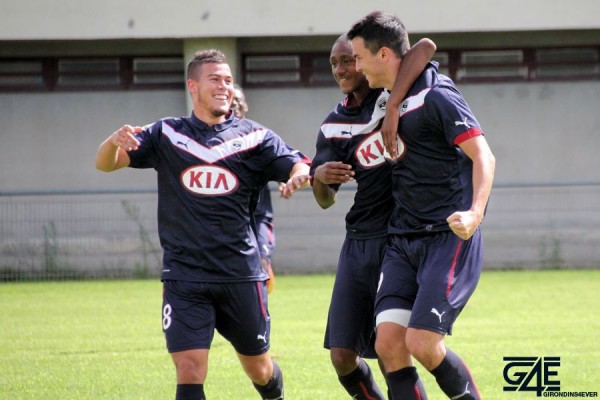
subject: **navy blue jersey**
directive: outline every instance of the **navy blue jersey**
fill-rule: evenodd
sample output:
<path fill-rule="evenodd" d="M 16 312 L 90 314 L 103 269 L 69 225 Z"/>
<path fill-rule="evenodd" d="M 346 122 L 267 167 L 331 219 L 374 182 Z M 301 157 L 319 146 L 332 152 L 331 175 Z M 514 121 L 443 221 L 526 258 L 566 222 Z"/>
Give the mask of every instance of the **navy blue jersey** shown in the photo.
<path fill-rule="evenodd" d="M 393 166 L 393 188 L 395 207 L 391 219 L 389 232 L 394 234 L 419 233 L 450 230 L 446 218 L 456 211 L 465 211 L 471 207 L 473 190 L 472 183 L 472 160 L 457 146 L 468 139 L 483 133 L 468 105 L 452 81 L 448 78 L 437 73 L 437 63 L 430 63 L 417 80 L 401 105 L 399 129 L 402 146 L 399 160 Z"/>
<path fill-rule="evenodd" d="M 353 204 L 346 216 L 347 237 L 362 239 L 381 237 L 386 235 L 389 218 L 393 205 L 391 179 L 391 166 L 384 156 L 385 152 L 380 130 L 389 92 L 380 90 L 372 90 L 364 100 L 360 106 L 349 106 L 351 95 L 338 105 L 327 117 L 323 123 L 317 138 L 316 153 L 311 166 L 311 176 L 317 167 L 329 161 L 340 161 L 353 166 L 357 188 Z M 339 190 L 339 185 L 330 185 L 335 190 Z"/>
<path fill-rule="evenodd" d="M 164 250 L 162 279 L 204 282 L 235 282 L 264 280 L 268 278 L 261 266 L 254 227 L 251 221 L 259 190 L 271 180 L 279 181 L 287 180 L 295 162 L 301 161 L 300 157 L 294 154 L 278 135 L 257 123 L 246 119 L 241 120 L 231 116 L 223 123 L 209 126 L 192 115 L 191 117 L 161 119 L 136 135 L 140 143 L 138 150 L 129 153 L 132 168 L 153 168 L 157 171 L 158 191 L 158 227 L 161 244 Z"/>

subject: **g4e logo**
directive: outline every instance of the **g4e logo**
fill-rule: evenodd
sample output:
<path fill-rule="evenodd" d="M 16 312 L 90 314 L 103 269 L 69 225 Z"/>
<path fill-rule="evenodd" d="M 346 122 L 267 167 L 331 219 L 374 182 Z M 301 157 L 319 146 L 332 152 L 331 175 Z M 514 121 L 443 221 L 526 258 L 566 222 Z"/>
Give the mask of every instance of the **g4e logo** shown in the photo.
<path fill-rule="evenodd" d="M 504 391 L 534 391 L 539 398 L 544 391 L 560 391 L 560 381 L 556 378 L 558 374 L 557 368 L 560 366 L 560 357 L 504 357 L 503 360 L 507 363 L 503 371 L 503 376 L 505 380 L 509 385 L 503 388 Z"/>

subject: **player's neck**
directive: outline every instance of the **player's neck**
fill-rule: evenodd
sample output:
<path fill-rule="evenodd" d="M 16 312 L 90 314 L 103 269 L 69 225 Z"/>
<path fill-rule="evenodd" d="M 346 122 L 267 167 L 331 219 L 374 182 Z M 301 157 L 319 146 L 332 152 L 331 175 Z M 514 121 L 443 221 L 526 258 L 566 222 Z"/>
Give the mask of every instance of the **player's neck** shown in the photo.
<path fill-rule="evenodd" d="M 194 109 L 194 116 L 201 121 L 210 126 L 223 123 L 227 120 L 227 115 L 220 115 L 218 116 L 208 109 L 196 107 Z"/>
<path fill-rule="evenodd" d="M 361 105 L 365 98 L 366 98 L 370 91 L 368 84 L 360 86 L 356 91 L 353 91 L 353 97 L 356 104 L 357 105 Z"/>

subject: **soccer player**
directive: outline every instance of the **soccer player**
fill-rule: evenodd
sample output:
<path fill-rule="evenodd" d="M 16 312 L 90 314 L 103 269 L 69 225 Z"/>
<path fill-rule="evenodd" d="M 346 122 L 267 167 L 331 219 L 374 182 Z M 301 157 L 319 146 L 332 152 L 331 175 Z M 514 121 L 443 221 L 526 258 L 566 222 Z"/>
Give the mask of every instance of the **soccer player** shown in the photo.
<path fill-rule="evenodd" d="M 392 168 L 394 207 L 389 226 L 389 243 L 384 256 L 376 302 L 376 351 L 385 368 L 387 382 L 393 399 L 423 399 L 427 395 L 415 384 L 419 379 L 411 359 L 411 354 L 432 374 L 445 394 L 451 399 L 480 399 L 479 393 L 472 376 L 461 358 L 445 346 L 444 337 L 452 332 L 452 325 L 475 289 L 481 272 L 483 244 L 479 227 L 484 215 L 492 185 L 495 167 L 495 159 L 483 135 L 483 131 L 466 102 L 451 80 L 437 72 L 437 64 L 431 63 L 419 77 L 401 105 L 397 156 Z M 394 15 L 376 11 L 356 22 L 348 33 L 358 70 L 364 72 L 371 88 L 391 88 L 409 47 L 408 35 L 401 21 Z"/>
<path fill-rule="evenodd" d="M 333 290 L 325 336 L 325 347 L 330 349 L 330 357 L 341 384 L 353 399 L 385 399 L 376 384 L 368 366 L 361 357 L 376 358 L 371 339 L 374 329 L 374 304 L 382 257 L 386 241 L 387 226 L 393 205 L 391 193 L 391 165 L 385 158 L 379 129 L 385 111 L 388 92 L 380 89 L 371 90 L 363 74 L 356 71 L 350 43 L 343 34 L 336 41 L 331 49 L 330 60 L 333 76 L 346 97 L 327 117 L 321 127 L 317 140 L 317 150 L 311 168 L 313 178 L 313 194 L 319 205 L 325 209 L 333 205 L 340 185 L 354 179 L 357 187 L 354 203 L 346 217 L 346 237 L 341 251 Z M 394 87 L 394 95 L 403 97 L 424 68 L 435 51 L 435 43 L 424 39 L 412 49 L 398 76 L 398 87 Z"/>
<path fill-rule="evenodd" d="M 262 268 L 266 271 L 270 278 L 266 281 L 268 294 L 270 294 L 274 288 L 275 284 L 275 276 L 271 260 L 271 256 L 275 247 L 275 241 L 273 211 L 270 190 L 267 184 L 261 190 L 259 194 L 258 201 L 254 214 L 258 244 L 261 257 Z M 246 114 L 249 110 L 246 98 L 242 88 L 238 85 L 234 83 L 234 95 L 232 103 L 232 109 L 238 118 L 245 118 Z M 282 190 L 283 183 L 280 183 L 280 190 Z"/>
<path fill-rule="evenodd" d="M 143 128 L 126 125 L 114 132 L 100 145 L 96 157 L 96 167 L 103 171 L 113 171 L 127 166 L 135 168 L 153 168 L 157 171 L 159 236 L 164 251 L 162 277 L 163 287 L 162 324 L 168 350 L 175 365 L 177 380 L 176 400 L 205 399 L 203 385 L 207 374 L 209 350 L 215 329 L 233 345 L 244 370 L 263 399 L 283 399 L 283 379 L 280 368 L 270 357 L 270 320 L 265 282 L 267 275 L 262 268 L 256 238 L 249 221 L 259 191 L 269 180 L 286 181 L 285 197 L 308 184 L 309 166 L 286 145 L 278 135 L 254 121 L 237 118 L 230 110 L 234 91 L 231 71 L 224 54 L 216 49 L 197 52 L 187 65 L 187 86 L 193 101 L 193 113 L 189 117 L 165 118 Z"/>

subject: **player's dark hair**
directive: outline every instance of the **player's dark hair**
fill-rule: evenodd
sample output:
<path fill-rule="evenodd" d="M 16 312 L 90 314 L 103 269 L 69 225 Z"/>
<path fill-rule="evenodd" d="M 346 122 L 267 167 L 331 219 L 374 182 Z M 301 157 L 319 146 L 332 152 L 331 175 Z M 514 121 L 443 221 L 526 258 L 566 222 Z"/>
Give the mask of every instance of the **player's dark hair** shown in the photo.
<path fill-rule="evenodd" d="M 389 47 L 398 57 L 402 57 L 408 52 L 410 45 L 408 34 L 401 20 L 395 15 L 381 11 L 374 11 L 357 21 L 347 33 L 348 39 L 351 40 L 357 37 L 363 38 L 366 47 L 373 55 L 383 47 Z"/>
<path fill-rule="evenodd" d="M 202 50 L 195 53 L 192 59 L 188 62 L 187 71 L 187 79 L 193 79 L 196 75 L 197 70 L 204 64 L 210 63 L 219 64 L 228 64 L 227 60 L 225 56 L 221 51 L 214 49 L 207 50 Z"/>

